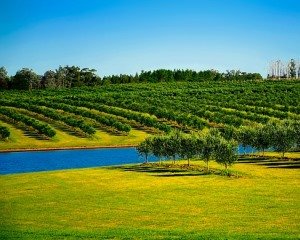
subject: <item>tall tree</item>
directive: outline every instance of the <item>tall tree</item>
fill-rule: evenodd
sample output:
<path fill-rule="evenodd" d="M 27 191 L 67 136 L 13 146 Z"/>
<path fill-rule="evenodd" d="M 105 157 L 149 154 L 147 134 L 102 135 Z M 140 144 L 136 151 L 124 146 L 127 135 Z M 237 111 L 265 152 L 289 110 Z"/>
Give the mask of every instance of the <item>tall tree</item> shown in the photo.
<path fill-rule="evenodd" d="M 6 70 L 5 67 L 0 67 L 0 89 L 8 89 L 9 82 L 9 78 L 10 79 Z"/>
<path fill-rule="evenodd" d="M 293 59 L 291 59 L 289 63 L 289 74 L 290 78 L 296 78 L 297 71 L 296 68 L 296 61 Z"/>
<path fill-rule="evenodd" d="M 50 70 L 49 70 L 45 72 L 42 78 L 41 83 L 42 87 L 45 88 L 53 89 L 58 87 L 56 73 L 54 71 Z"/>
<path fill-rule="evenodd" d="M 15 89 L 26 90 L 30 90 L 39 88 L 40 84 L 40 78 L 32 69 L 24 68 L 20 70 L 19 70 L 12 79 L 12 88 Z"/>

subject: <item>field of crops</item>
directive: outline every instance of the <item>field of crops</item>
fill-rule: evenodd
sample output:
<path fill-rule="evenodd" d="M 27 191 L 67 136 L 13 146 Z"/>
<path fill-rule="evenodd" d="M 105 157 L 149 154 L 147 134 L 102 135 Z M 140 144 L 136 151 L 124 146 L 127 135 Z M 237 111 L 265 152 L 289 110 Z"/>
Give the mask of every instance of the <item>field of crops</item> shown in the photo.
<path fill-rule="evenodd" d="M 58 146 L 64 137 L 56 138 L 57 132 L 62 132 L 64 136 L 70 135 L 76 139 L 93 139 L 100 131 L 116 137 L 125 138 L 133 133 L 156 133 L 169 132 L 173 129 L 180 129 L 186 132 L 197 131 L 210 127 L 225 128 L 229 126 L 236 128 L 243 126 L 255 126 L 266 123 L 273 119 L 281 121 L 289 119 L 293 121 L 300 121 L 300 81 L 258 81 L 208 82 L 195 83 L 195 82 L 153 83 L 113 85 L 91 88 L 83 88 L 59 90 L 11 91 L 4 91 L 0 93 L 0 136 L 6 141 L 1 141 L 2 149 L 11 142 L 8 132 L 13 133 L 17 129 L 23 132 L 24 138 L 34 138 L 41 141 L 46 147 L 48 142 L 55 141 Z M 99 146 L 103 145 L 100 138 L 96 140 Z M 146 134 L 142 134 L 141 139 L 135 139 L 138 143 Z M 13 140 L 16 145 L 20 139 L 16 138 Z"/>

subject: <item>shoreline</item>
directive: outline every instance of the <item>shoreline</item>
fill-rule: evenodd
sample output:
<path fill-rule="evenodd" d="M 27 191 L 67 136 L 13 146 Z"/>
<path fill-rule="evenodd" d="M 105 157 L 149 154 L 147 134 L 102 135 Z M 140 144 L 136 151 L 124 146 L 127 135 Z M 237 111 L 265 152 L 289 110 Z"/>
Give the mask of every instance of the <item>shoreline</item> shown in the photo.
<path fill-rule="evenodd" d="M 109 146 L 88 146 L 70 147 L 59 147 L 41 148 L 34 148 L 8 149 L 0 150 L 0 154 L 2 153 L 21 152 L 42 151 L 50 151 L 69 150 L 94 149 L 98 149 L 117 148 L 132 148 L 138 146 L 136 145 L 119 145 L 111 146 L 107 145 Z"/>

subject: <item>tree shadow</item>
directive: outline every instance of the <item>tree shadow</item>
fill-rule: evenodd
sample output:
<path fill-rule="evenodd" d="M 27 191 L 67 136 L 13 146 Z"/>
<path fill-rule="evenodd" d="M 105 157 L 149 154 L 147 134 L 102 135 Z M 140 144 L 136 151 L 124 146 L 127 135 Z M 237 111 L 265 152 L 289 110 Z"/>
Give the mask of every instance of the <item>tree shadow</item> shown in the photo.
<path fill-rule="evenodd" d="M 147 164 L 134 165 L 126 166 L 117 166 L 109 167 L 109 169 L 118 169 L 124 171 L 134 172 L 149 173 L 156 177 L 189 177 L 199 176 L 204 175 L 211 174 L 214 172 L 208 172 L 202 169 L 196 170 L 178 168 L 177 166 L 171 167 L 173 166 L 167 165 L 152 164 Z"/>
<path fill-rule="evenodd" d="M 265 157 L 258 156 L 256 157 L 243 157 L 238 160 L 239 163 L 247 163 L 261 165 L 266 166 L 270 168 L 278 168 L 295 169 L 299 169 L 300 167 L 300 158 L 281 158 L 271 157 L 263 156 Z"/>

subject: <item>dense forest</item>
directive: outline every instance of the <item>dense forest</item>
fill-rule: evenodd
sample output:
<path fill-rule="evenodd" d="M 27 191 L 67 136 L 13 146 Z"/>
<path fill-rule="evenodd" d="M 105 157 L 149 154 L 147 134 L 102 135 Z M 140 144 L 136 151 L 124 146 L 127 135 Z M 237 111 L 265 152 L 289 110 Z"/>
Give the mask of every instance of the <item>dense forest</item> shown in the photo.
<path fill-rule="evenodd" d="M 234 70 L 228 71 L 225 73 L 221 73 L 215 70 L 196 71 L 192 70 L 170 70 L 162 69 L 151 71 L 143 71 L 134 75 L 121 74 L 101 77 L 97 75 L 95 69 L 86 68 L 82 68 L 75 66 L 69 66 L 61 67 L 61 65 L 58 69 L 46 71 L 43 75 L 36 74 L 32 69 L 24 68 L 16 72 L 15 76 L 9 76 L 4 66 L 0 68 L 0 89 L 17 89 L 21 90 L 44 89 L 53 89 L 68 88 L 86 86 L 95 86 L 111 84 L 138 83 L 170 82 L 184 81 L 197 82 L 209 81 L 256 80 L 262 80 L 262 76 L 258 73 L 248 73 Z"/>

